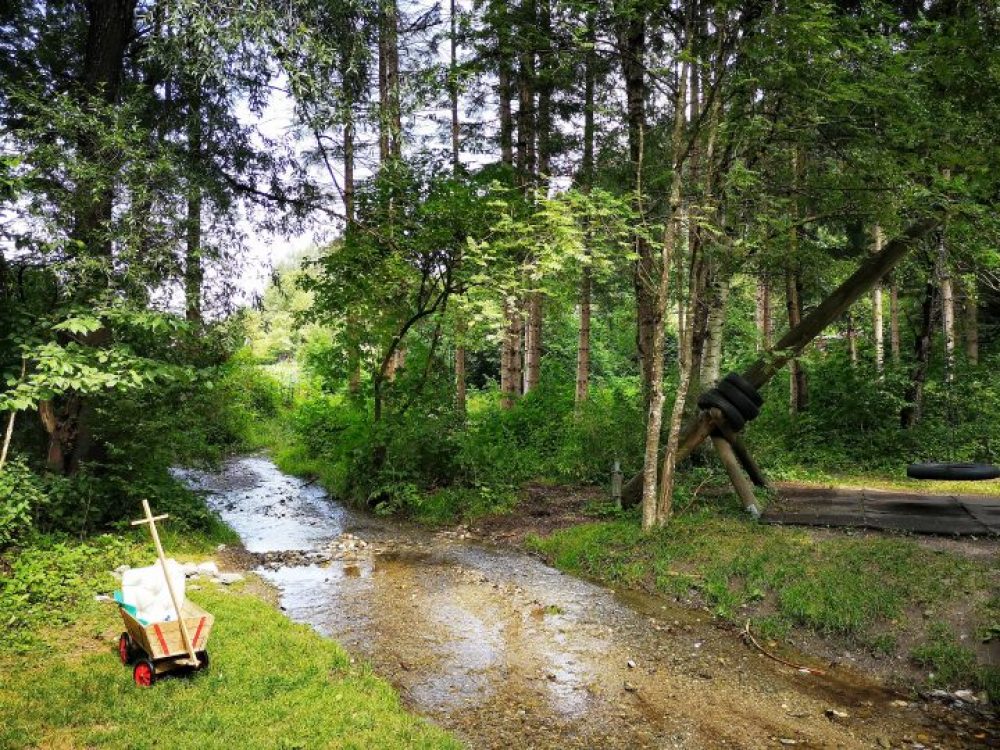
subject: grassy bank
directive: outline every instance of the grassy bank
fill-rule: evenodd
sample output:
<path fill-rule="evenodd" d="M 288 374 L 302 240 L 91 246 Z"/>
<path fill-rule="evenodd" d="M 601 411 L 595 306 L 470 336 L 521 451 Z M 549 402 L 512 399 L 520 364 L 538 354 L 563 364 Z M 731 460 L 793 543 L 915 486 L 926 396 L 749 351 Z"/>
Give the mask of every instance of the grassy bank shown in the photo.
<path fill-rule="evenodd" d="M 361 665 L 355 665 L 337 644 L 286 618 L 260 595 L 266 589 L 254 580 L 229 589 L 206 583 L 188 593 L 191 599 L 217 616 L 210 645 L 212 666 L 205 674 L 160 680 L 151 690 L 134 687 L 130 670 L 121 665 L 115 648 L 122 625 L 114 605 L 94 600 L 95 593 L 109 593 L 116 583 L 108 571 L 120 564 L 149 564 L 153 558 L 148 541 L 135 534 L 93 537 L 83 542 L 39 536 L 3 560 L 4 574 L 0 579 L 0 618 L 6 623 L 0 658 L 0 748 L 100 747 L 137 749 L 158 747 L 247 748 L 363 748 L 374 747 L 451 748 L 459 746 L 446 733 L 402 708 L 392 688 Z M 220 540 L 232 540 L 232 531 L 177 537 L 164 525 L 164 544 L 178 558 L 204 559 Z"/>
<path fill-rule="evenodd" d="M 916 540 L 900 536 L 862 535 L 757 525 L 713 503 L 686 511 L 665 528 L 645 535 L 634 518 L 626 516 L 570 527 L 543 538 L 529 538 L 529 544 L 562 570 L 623 586 L 650 590 L 709 608 L 715 615 L 739 623 L 751 618 L 755 630 L 768 638 L 781 639 L 795 633 L 813 634 L 861 649 L 876 658 L 902 657 L 923 671 L 931 685 L 985 689 L 994 701 L 1000 701 L 1000 670 L 978 665 L 974 645 L 996 632 L 1000 622 L 1000 570 L 995 562 L 981 562 L 922 546 Z"/>

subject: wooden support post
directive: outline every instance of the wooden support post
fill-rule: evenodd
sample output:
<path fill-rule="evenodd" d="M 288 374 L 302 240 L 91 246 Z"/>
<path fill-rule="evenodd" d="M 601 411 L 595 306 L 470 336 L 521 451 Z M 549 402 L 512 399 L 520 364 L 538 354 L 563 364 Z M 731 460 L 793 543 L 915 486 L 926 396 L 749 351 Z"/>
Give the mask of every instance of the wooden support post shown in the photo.
<path fill-rule="evenodd" d="M 733 448 L 734 452 L 750 479 L 756 486 L 769 491 L 773 490 L 773 487 L 756 462 L 753 458 L 746 446 L 738 434 L 732 434 L 732 439 L 727 438 Z"/>
<path fill-rule="evenodd" d="M 914 222 L 899 236 L 885 244 L 881 252 L 869 256 L 860 267 L 797 325 L 792 328 L 768 351 L 743 373 L 743 377 L 759 391 L 788 362 L 798 356 L 802 349 L 835 320 L 844 314 L 852 304 L 876 285 L 920 240 L 942 224 L 944 209 L 939 207 L 929 216 Z M 677 466 L 711 434 L 714 424 L 710 416 L 702 412 L 694 422 L 688 424 L 681 434 L 675 460 Z M 641 501 L 643 475 L 640 471 L 623 486 L 623 505 L 630 508 Z"/>
<path fill-rule="evenodd" d="M 741 471 L 739 462 L 734 453 L 733 448 L 727 440 L 721 436 L 712 435 L 712 441 L 735 489 L 742 502 L 743 506 L 755 520 L 760 517 L 760 513 L 756 505 L 756 501 L 751 484 Z"/>
<path fill-rule="evenodd" d="M 130 525 L 148 525 L 165 579 L 167 586 L 178 620 L 178 624 L 184 645 L 188 653 L 190 666 L 196 666 L 200 663 L 194 650 L 191 639 L 187 630 L 179 600 L 173 586 L 167 566 L 165 556 L 156 527 L 155 521 L 169 518 L 166 514 L 154 517 L 147 500 L 143 498 L 143 506 L 145 514 L 145 519 L 132 521 Z"/>
<path fill-rule="evenodd" d="M 756 486 L 769 490 L 773 489 L 766 477 L 756 463 L 739 434 L 733 431 L 722 414 L 718 409 L 711 409 L 710 414 L 717 429 L 732 447 L 744 470 Z"/>

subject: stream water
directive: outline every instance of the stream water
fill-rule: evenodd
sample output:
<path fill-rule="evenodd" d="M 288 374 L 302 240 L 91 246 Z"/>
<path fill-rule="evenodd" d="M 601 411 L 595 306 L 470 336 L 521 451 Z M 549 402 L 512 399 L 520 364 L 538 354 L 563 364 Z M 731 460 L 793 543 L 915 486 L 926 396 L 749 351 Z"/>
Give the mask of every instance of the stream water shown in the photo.
<path fill-rule="evenodd" d="M 409 707 L 448 728 L 476 748 L 801 747 L 979 747 L 993 735 L 965 719 L 947 719 L 926 704 L 909 702 L 851 673 L 834 668 L 821 678 L 780 665 L 746 646 L 732 629 L 716 626 L 707 615 L 673 607 L 659 599 L 615 591 L 562 574 L 519 550 L 482 545 L 452 531 L 434 532 L 353 510 L 333 501 L 318 487 L 284 474 L 264 457 L 233 458 L 217 473 L 182 472 L 189 484 L 206 492 L 208 502 L 239 535 L 248 551 L 269 562 L 257 572 L 277 587 L 286 615 L 336 639 L 394 684 Z"/>

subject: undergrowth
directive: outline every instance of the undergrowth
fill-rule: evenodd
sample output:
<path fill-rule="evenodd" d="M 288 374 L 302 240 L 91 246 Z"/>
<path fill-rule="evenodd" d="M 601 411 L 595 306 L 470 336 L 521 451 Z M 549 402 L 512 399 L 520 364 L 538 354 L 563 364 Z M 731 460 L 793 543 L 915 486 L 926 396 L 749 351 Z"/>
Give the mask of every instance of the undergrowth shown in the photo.
<path fill-rule="evenodd" d="M 849 638 L 878 655 L 897 651 L 895 631 L 901 632 L 908 612 L 948 606 L 948 602 L 988 592 L 997 586 L 996 568 L 943 552 L 928 550 L 903 537 L 833 535 L 820 539 L 809 531 L 754 524 L 728 510 L 704 504 L 674 518 L 665 528 L 644 534 L 633 514 L 559 530 L 547 538 L 529 537 L 529 546 L 542 554 L 560 569 L 625 587 L 642 588 L 707 606 L 716 616 L 741 624 L 748 618 L 764 637 L 781 638 L 797 627 L 822 635 Z M 925 646 L 913 654 L 917 664 L 929 667 L 937 682 L 952 687 L 978 687 L 988 690 L 993 700 L 999 700 L 996 670 L 980 667 L 969 647 L 957 647 L 932 631 Z M 975 612 L 981 623 L 991 622 L 987 604 Z"/>

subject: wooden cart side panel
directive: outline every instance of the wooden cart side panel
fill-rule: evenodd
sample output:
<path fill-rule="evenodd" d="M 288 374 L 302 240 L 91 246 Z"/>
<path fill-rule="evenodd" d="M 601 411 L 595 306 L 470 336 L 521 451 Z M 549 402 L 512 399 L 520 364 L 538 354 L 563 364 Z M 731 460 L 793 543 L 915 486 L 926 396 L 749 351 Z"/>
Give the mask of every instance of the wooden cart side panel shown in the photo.
<path fill-rule="evenodd" d="M 150 654 L 154 659 L 187 654 L 179 624 L 176 620 L 170 622 L 154 623 L 146 627 L 147 639 L 151 647 Z M 192 641 L 192 647 L 197 651 L 204 649 L 214 622 L 214 617 L 202 611 L 198 617 L 185 617 L 185 623 Z"/>
<path fill-rule="evenodd" d="M 214 616 L 189 600 L 184 603 L 182 612 L 191 642 L 195 651 L 205 650 L 214 622 Z"/>
<path fill-rule="evenodd" d="M 126 611 L 120 608 L 121 613 L 126 629 L 135 641 L 152 660 L 176 656 L 182 656 L 187 654 L 178 621 L 154 623 L 144 626 Z M 214 622 L 214 616 L 191 602 L 186 602 L 182 609 L 185 623 L 195 651 L 205 650 Z"/>
<path fill-rule="evenodd" d="M 192 618 L 187 621 L 188 628 L 191 635 L 193 648 L 197 651 L 201 651 L 205 649 L 214 623 L 214 616 L 210 614 L 206 613 L 198 618 Z"/>
<path fill-rule="evenodd" d="M 151 646 L 145 628 L 137 619 L 133 617 L 123 608 L 119 608 L 126 630 L 131 636 L 134 642 L 144 650 L 148 654 L 152 654 Z"/>

